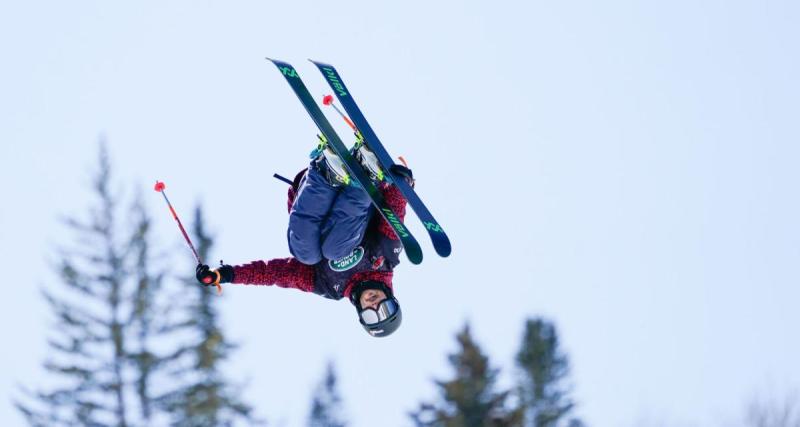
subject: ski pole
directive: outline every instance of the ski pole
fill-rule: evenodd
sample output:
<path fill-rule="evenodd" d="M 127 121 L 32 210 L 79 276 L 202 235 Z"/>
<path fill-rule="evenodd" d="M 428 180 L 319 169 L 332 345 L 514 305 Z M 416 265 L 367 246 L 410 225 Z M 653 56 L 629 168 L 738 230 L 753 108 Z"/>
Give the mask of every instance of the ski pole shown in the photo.
<path fill-rule="evenodd" d="M 337 112 L 354 131 L 358 133 L 359 132 L 353 123 L 333 102 L 333 95 L 325 95 L 323 98 L 323 104 L 326 105 L 332 106 Z"/>
<path fill-rule="evenodd" d="M 191 241 L 189 236 L 185 230 L 176 212 L 170 202 L 164 190 L 166 186 L 163 182 L 157 181 L 154 187 L 154 191 L 161 193 L 165 200 L 171 212 L 173 217 L 176 221 L 197 262 L 199 264 L 203 264 L 202 260 Z M 216 284 L 219 293 L 221 294 L 222 290 L 220 284 Z M 203 281 L 208 284 L 210 281 L 210 277 Z"/>
<path fill-rule="evenodd" d="M 293 185 L 293 181 L 289 180 L 289 179 L 282 176 L 277 173 L 274 173 L 273 176 L 275 178 L 290 185 L 290 186 Z"/>

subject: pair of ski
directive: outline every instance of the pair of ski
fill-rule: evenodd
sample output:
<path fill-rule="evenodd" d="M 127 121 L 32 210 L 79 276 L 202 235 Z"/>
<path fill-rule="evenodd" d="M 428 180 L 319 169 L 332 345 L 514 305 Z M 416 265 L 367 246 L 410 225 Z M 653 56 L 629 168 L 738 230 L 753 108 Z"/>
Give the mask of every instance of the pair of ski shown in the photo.
<path fill-rule="evenodd" d="M 382 194 L 340 139 L 301 79 L 294 67 L 283 61 L 267 58 L 277 66 L 332 149 L 343 161 L 352 179 L 366 191 L 377 210 L 391 226 L 403 245 L 408 259 L 414 264 L 418 264 L 422 261 L 423 255 L 419 244 L 397 215 L 389 206 Z M 441 257 L 447 257 L 451 251 L 451 244 L 444 231 L 410 185 L 402 177 L 392 175 L 392 167 L 395 163 L 383 146 L 361 112 L 339 74 L 333 66 L 315 61 L 311 61 L 323 75 L 355 126 L 356 130 L 364 139 L 367 146 L 377 157 L 385 174 L 397 187 L 424 225 L 430 237 L 435 250 Z"/>

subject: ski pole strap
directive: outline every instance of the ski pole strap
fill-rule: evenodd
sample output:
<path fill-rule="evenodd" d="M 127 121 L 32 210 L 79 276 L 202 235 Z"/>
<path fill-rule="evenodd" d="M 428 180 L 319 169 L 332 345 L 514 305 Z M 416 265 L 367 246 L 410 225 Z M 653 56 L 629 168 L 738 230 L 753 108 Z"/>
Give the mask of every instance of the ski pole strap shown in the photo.
<path fill-rule="evenodd" d="M 211 283 L 208 285 L 214 285 L 217 289 L 218 296 L 222 294 L 222 288 L 220 283 L 221 281 L 221 273 L 217 270 L 212 270 L 212 272 L 216 275 L 216 279 Z"/>
<path fill-rule="evenodd" d="M 287 178 L 284 177 L 276 173 L 272 176 L 278 180 L 293 186 L 293 182 Z"/>

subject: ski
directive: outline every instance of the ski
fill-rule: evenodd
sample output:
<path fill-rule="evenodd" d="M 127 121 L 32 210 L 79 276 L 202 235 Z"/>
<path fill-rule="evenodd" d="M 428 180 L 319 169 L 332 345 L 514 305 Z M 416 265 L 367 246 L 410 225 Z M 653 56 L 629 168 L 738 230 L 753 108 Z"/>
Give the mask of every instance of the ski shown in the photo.
<path fill-rule="evenodd" d="M 423 256 L 420 245 L 398 217 L 392 210 L 384 198 L 382 193 L 372 182 L 339 137 L 315 101 L 293 66 L 283 61 L 267 58 L 279 69 L 314 122 L 331 147 L 342 160 L 353 180 L 367 192 L 374 206 L 392 228 L 400 240 L 411 263 L 416 264 L 421 263 Z"/>
<path fill-rule="evenodd" d="M 363 115 L 341 77 L 334 67 L 328 64 L 310 60 L 321 72 L 352 121 L 365 140 L 367 147 L 373 151 L 385 172 L 391 176 L 391 168 L 395 163 L 382 144 Z M 393 181 L 424 225 L 429 234 L 436 252 L 444 258 L 451 254 L 451 244 L 447 235 L 416 193 L 412 186 L 407 183 L 405 179 L 400 178 Z"/>

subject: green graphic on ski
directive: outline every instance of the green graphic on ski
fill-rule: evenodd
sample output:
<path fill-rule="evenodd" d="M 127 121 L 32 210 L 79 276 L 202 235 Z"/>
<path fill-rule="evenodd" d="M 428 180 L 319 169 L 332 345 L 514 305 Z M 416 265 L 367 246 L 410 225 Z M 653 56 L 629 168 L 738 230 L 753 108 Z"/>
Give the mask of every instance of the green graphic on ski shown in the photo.
<path fill-rule="evenodd" d="M 353 157 L 317 104 L 294 68 L 288 63 L 274 59 L 266 58 L 276 65 L 330 146 L 343 161 L 350 175 L 368 194 L 374 206 L 392 228 L 400 240 L 405 250 L 406 255 L 411 263 L 418 264 L 422 261 L 423 255 L 419 244 L 402 222 L 389 206 L 380 190 L 374 185 L 358 162 Z"/>
<path fill-rule="evenodd" d="M 328 64 L 310 60 L 321 72 L 352 121 L 365 140 L 367 147 L 374 152 L 384 171 L 388 172 L 395 163 L 393 159 L 388 153 L 363 115 L 343 81 L 341 77 L 334 67 Z M 416 193 L 412 186 L 407 183 L 405 179 L 393 179 L 393 181 L 424 225 L 430 237 L 435 250 L 441 257 L 447 257 L 451 252 L 451 244 L 447 235 Z"/>

